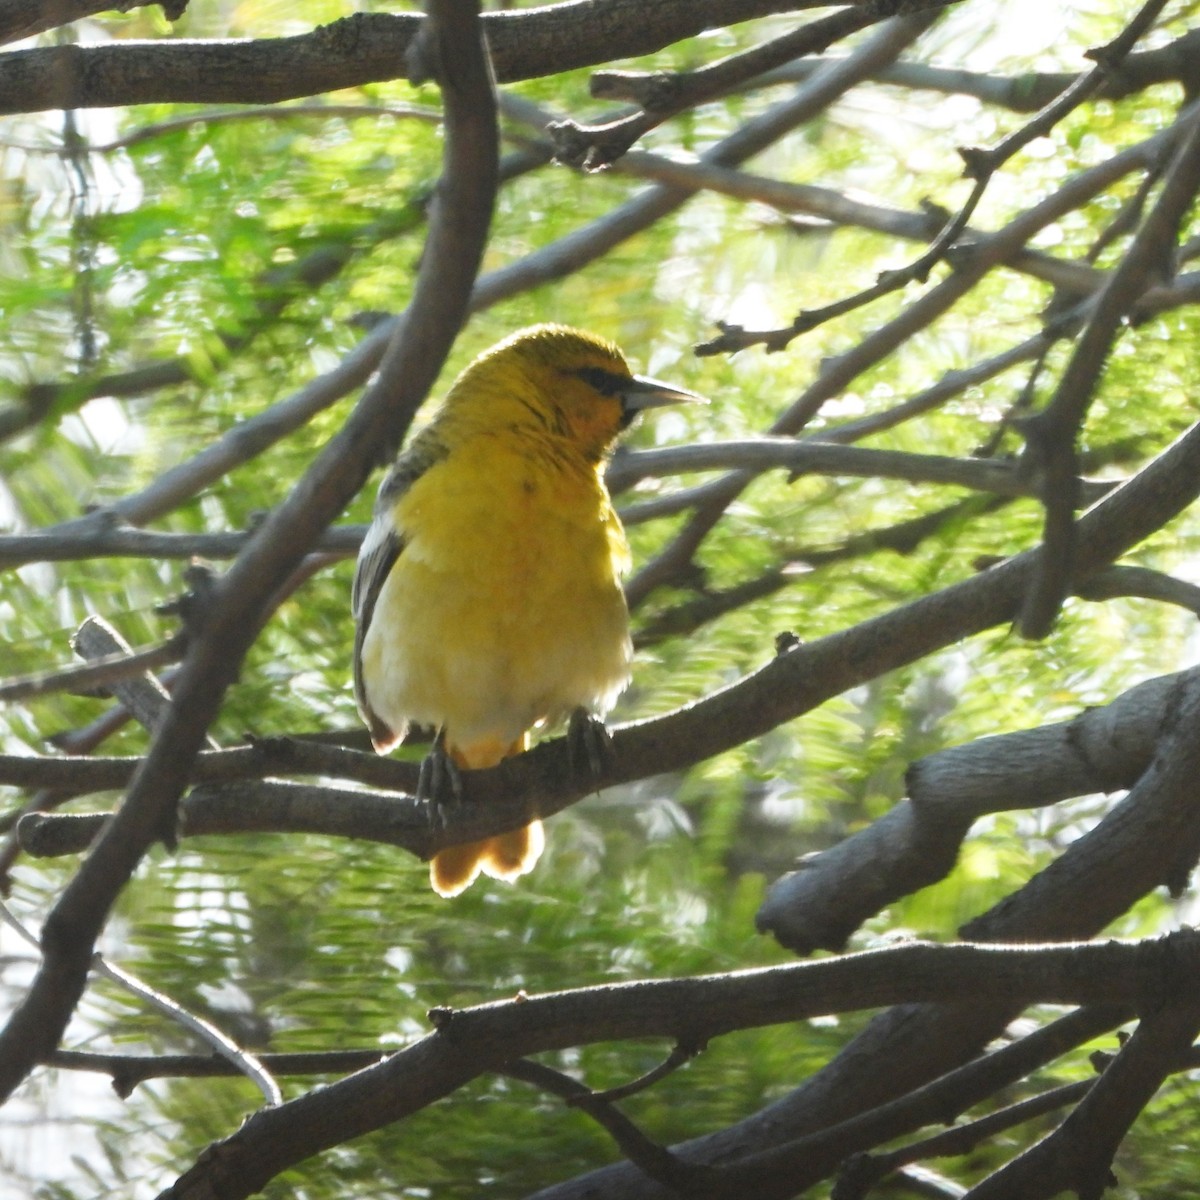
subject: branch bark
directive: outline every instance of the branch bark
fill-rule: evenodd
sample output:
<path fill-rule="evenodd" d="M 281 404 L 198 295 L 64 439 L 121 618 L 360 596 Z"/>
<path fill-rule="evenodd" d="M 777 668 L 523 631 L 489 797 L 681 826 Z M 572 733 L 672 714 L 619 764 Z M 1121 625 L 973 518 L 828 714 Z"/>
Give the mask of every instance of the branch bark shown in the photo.
<path fill-rule="evenodd" d="M 1200 668 L 1147 681 L 1102 708 L 1088 709 L 1064 723 L 989 737 L 933 754 L 912 764 L 906 777 L 909 796 L 882 818 L 828 850 L 814 856 L 772 885 L 757 918 L 757 927 L 799 954 L 819 949 L 839 949 L 863 921 L 897 899 L 944 878 L 954 866 L 962 842 L 973 822 L 985 814 L 1053 804 L 1074 796 L 1122 790 L 1133 786 L 1155 759 L 1164 730 L 1170 728 L 1182 697 L 1200 689 Z"/>
<path fill-rule="evenodd" d="M 136 42 L 87 47 L 67 45 L 10 52 L 0 57 L 0 114 L 157 103 L 271 103 L 405 77 L 405 57 L 421 23 L 419 15 L 360 12 L 297 36 L 255 40 Z M 708 29 L 776 13 L 820 7 L 820 0 L 787 3 L 782 0 L 661 0 L 649 7 L 640 0 L 572 0 L 531 10 L 485 14 L 484 26 L 497 80 L 504 82 L 527 79 L 651 53 Z"/>
<path fill-rule="evenodd" d="M 469 6 L 447 0 L 433 6 L 432 30 L 446 104 L 447 130 L 443 179 L 410 314 L 387 349 L 375 384 L 286 501 L 268 518 L 216 588 L 212 604 L 181 669 L 171 704 L 125 801 L 47 917 L 43 934 L 44 960 L 26 994 L 0 1034 L 0 1095 L 6 1096 L 55 1048 L 83 990 L 93 945 L 115 899 L 154 840 L 174 841 L 177 803 L 198 750 L 245 653 L 256 635 L 264 605 L 366 478 L 382 444 L 395 444 L 433 381 L 461 323 L 486 238 L 498 162 L 495 104 L 477 21 Z"/>
<path fill-rule="evenodd" d="M 1020 1008 L 1031 1002 L 1122 1004 L 1156 1008 L 1190 993 L 1200 979 L 1200 936 L 1189 930 L 1152 943 L 1116 943 L 1026 948 L 913 944 L 817 962 L 692 978 L 623 983 L 496 1002 L 464 1010 L 434 1010 L 435 1032 L 377 1065 L 276 1108 L 257 1112 L 232 1136 L 210 1147 L 193 1167 L 160 1196 L 160 1200 L 241 1200 L 289 1167 L 322 1150 L 411 1115 L 483 1073 L 530 1054 L 614 1039 L 660 1037 L 695 1044 L 735 1030 L 917 999 L 968 1003 L 982 992 Z M 737 1164 L 722 1164 L 720 1196 L 745 1195 L 745 1178 Z M 792 1195 L 755 1189 L 755 1196 Z"/>

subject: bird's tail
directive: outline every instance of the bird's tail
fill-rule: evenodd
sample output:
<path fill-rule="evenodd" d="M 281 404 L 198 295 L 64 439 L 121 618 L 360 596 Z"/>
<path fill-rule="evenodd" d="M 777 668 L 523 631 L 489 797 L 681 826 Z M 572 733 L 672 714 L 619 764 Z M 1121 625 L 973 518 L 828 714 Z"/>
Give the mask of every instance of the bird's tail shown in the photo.
<path fill-rule="evenodd" d="M 541 820 L 536 820 L 523 828 L 482 840 L 454 846 L 438 852 L 430 862 L 430 878 L 433 890 L 443 897 L 457 896 L 472 883 L 481 871 L 492 878 L 512 882 L 532 869 L 544 848 L 544 834 Z"/>
<path fill-rule="evenodd" d="M 534 819 L 528 826 L 489 838 L 449 847 L 438 852 L 430 862 L 430 879 L 433 890 L 443 897 L 455 897 L 470 886 L 481 872 L 495 879 L 511 882 L 530 871 L 539 859 L 545 844 L 542 822 Z M 524 735 L 508 747 L 472 747 L 467 750 L 448 745 L 449 753 L 459 767 L 478 769 L 495 765 L 503 759 L 524 751 L 528 745 L 528 735 Z"/>

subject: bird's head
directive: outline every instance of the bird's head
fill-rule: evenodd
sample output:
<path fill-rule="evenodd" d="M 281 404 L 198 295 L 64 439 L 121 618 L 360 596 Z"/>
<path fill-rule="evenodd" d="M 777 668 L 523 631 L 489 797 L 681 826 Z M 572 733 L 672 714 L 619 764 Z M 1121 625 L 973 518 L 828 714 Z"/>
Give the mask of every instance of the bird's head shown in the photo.
<path fill-rule="evenodd" d="M 537 325 L 514 333 L 474 360 L 455 382 L 447 398 L 447 408 L 474 410 L 471 415 L 491 423 L 532 426 L 570 440 L 590 462 L 600 462 L 619 435 L 643 409 L 681 402 L 705 402 L 698 394 L 646 377 L 634 375 L 619 348 L 604 338 L 562 325 Z"/>

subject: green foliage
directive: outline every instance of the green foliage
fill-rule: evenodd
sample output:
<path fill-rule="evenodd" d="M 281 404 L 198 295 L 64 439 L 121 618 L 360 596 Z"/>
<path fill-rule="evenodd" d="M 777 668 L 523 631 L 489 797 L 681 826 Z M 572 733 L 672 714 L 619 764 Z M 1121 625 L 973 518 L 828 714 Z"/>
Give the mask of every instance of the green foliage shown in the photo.
<path fill-rule="evenodd" d="M 832 845 L 901 800 L 908 764 L 946 745 L 1066 718 L 1194 655 L 1193 618 L 1144 600 L 1069 603 L 1053 636 L 1034 646 L 996 629 L 844 694 L 796 722 L 691 769 L 606 793 L 554 819 L 543 865 L 517 888 L 482 882 L 450 906 L 428 894 L 424 866 L 388 847 L 311 837 L 256 836 L 191 842 L 144 865 L 123 899 L 106 954 L 255 1047 L 281 1051 L 404 1047 L 427 1033 L 427 1009 L 609 981 L 719 971 L 788 960 L 782 949 L 751 931 L 766 884 L 804 852 Z M 88 219 L 62 199 L 69 166 L 47 153 L 4 150 L 0 165 L 1 400 L 20 409 L 30 383 L 68 384 L 48 410 L 0 449 L 0 510 L 7 532 L 43 528 L 136 490 L 332 367 L 361 339 L 355 315 L 408 303 L 441 148 L 437 126 L 412 117 L 300 115 L 189 123 L 134 141 L 133 132 L 195 111 L 149 106 L 83 121 L 88 138 L 126 143 L 91 155 Z M 690 356 L 717 318 L 766 329 L 846 296 L 921 249 L 859 228 L 790 229 L 774 212 L 707 193 L 562 281 L 523 292 L 475 316 L 459 340 L 442 384 L 487 344 L 530 321 L 561 320 L 613 336 L 643 368 L 713 397 L 711 409 L 664 415 L 631 434 L 636 447 L 756 436 L 816 378 L 824 359 L 846 352 L 925 292 L 921 284 L 822 325 L 778 355 Z M 820 555 L 963 498 L 959 488 L 775 473 L 749 485 L 699 551 L 704 588 L 719 591 L 786 567 L 781 587 L 685 636 L 657 642 L 641 655 L 616 721 L 659 715 L 721 687 L 766 663 L 782 630 L 813 641 L 973 574 L 977 561 L 1037 544 L 1043 511 L 1032 499 L 961 511 L 908 553 L 866 550 L 826 564 Z M 269 1185 L 266 1196 L 517 1197 L 616 1157 L 596 1125 L 513 1079 L 489 1076 L 410 1121 L 305 1164 Z M 993 142 L 1027 118 L 960 99 L 941 108 L 904 89 L 869 85 L 753 162 L 755 172 L 865 195 L 879 205 L 913 211 L 926 195 L 951 210 L 967 193 L 953 145 Z M 211 731 L 217 740 L 358 728 L 350 687 L 349 563 L 323 569 L 275 611 Z M 0 575 L 7 676 L 68 662 L 70 634 L 89 613 L 105 614 L 135 646 L 162 641 L 176 625 L 159 607 L 183 591 L 182 562 L 96 558 L 26 567 Z M 778 1098 L 824 1064 L 864 1021 L 859 1017 L 734 1034 L 624 1107 L 650 1137 L 667 1144 L 731 1124 Z M 42 1182 L 40 1196 L 145 1195 L 259 1105 L 246 1081 L 200 1079 L 145 1084 L 113 1117 L 100 1117 L 70 1183 Z M 1119 343 L 1083 435 L 1103 474 L 1126 475 L 1190 424 L 1200 381 L 1195 310 L 1171 309 Z M 992 273 L 964 301 L 822 408 L 811 432 L 877 412 L 1035 333 L 1050 286 L 1009 271 Z M 1095 799 L 981 822 L 948 880 L 899 902 L 858 936 L 861 945 L 897 930 L 943 940 L 1038 871 L 1105 808 Z M 974 224 L 995 230 L 1060 181 L 1167 122 L 1178 95 L 1159 90 L 1080 110 L 993 184 Z M 618 169 L 593 176 L 546 166 L 503 189 L 484 270 L 503 268 L 601 218 L 646 186 Z M 245 529 L 287 494 L 349 411 L 344 400 L 153 524 L 181 534 Z M 1022 365 L 867 443 L 878 448 L 968 457 L 989 441 L 1029 375 Z M 1186 1119 L 1195 1086 L 1182 1077 L 1165 1088 L 1117 1166 L 1128 1195 L 1183 1195 L 1196 1170 Z M 72 1045 L 192 1051 L 182 1033 L 105 985 L 90 995 Z M 0 750 L 29 753 L 108 710 L 107 699 L 56 694 L 4 710 Z M 712 103 L 655 133 L 645 148 L 698 155 L 780 97 L 773 88 Z M 604 1043 L 546 1059 L 601 1089 L 647 1072 L 671 1047 Z M 286 33 L 293 18 L 281 6 L 193 4 L 177 35 Z M 1137 186 L 1131 178 L 1046 230 L 1037 245 L 1067 258 L 1082 254 Z M 1080 48 L 1112 36 L 1128 17 L 1098 5 L 1037 62 L 996 50 L 993 66 L 1077 69 Z M 762 40 L 774 25 L 719 31 L 654 55 L 646 68 L 690 67 Z M 87 398 L 90 381 L 166 359 L 182 366 L 181 383 L 142 394 Z M 23 862 L 13 876 L 13 905 L 36 926 L 70 867 Z M 1006 17 L 967 8 L 932 36 L 927 54 L 986 47 Z M 1197 524 L 1185 516 L 1130 558 L 1184 574 L 1197 553 Z M 592 113 L 585 71 L 525 83 L 513 90 L 559 112 Z M 335 99 L 358 105 L 435 104 L 435 91 L 389 83 Z M 1147 898 L 1115 930 L 1136 937 L 1169 926 L 1177 914 L 1163 898 Z M 678 517 L 630 529 L 639 564 L 659 554 L 683 524 Z M 167 36 L 154 8 L 103 20 L 111 37 Z M 693 596 L 683 585 L 653 595 L 637 619 L 647 622 Z M 105 743 L 104 753 L 141 753 L 148 735 L 132 724 Z M 1080 1055 L 1040 1075 L 1038 1087 L 1088 1074 Z M 339 263 L 311 287 L 294 272 L 320 253 Z M 12 138 L 55 140 L 49 121 L 13 121 Z M 973 1179 L 999 1164 L 994 1146 L 962 1167 Z M 647 481 L 621 503 L 668 493 L 675 482 Z M 1071 351 L 1053 350 L 1040 401 Z M 306 23 L 342 15 L 328 4 L 305 7 Z M 344 516 L 366 520 L 370 488 Z M 81 246 L 95 265 L 86 280 L 76 270 Z M 80 288 L 90 293 L 91 317 L 78 316 Z"/>

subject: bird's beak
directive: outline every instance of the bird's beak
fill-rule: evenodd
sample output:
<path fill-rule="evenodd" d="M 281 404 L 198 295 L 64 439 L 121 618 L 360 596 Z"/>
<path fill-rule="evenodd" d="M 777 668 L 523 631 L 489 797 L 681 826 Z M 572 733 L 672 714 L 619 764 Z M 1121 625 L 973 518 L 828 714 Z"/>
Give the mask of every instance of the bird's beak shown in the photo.
<path fill-rule="evenodd" d="M 630 419 L 637 413 L 645 409 L 679 403 L 708 403 L 707 398 L 693 392 L 650 377 L 634 376 L 631 381 L 623 386 L 620 391 L 624 410 Z"/>

